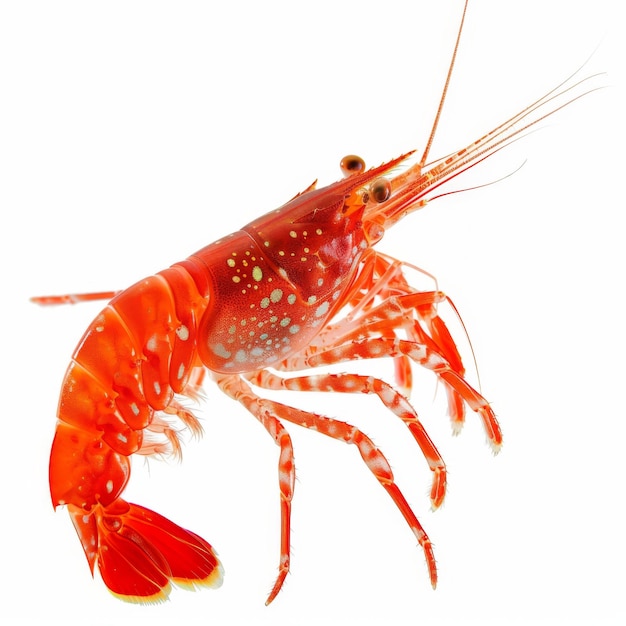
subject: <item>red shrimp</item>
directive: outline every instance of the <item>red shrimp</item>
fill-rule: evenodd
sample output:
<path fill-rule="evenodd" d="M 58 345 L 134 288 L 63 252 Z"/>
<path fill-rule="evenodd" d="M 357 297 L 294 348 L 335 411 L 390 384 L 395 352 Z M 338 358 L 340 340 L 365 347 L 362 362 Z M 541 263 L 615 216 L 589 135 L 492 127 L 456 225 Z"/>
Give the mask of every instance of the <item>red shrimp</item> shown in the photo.
<path fill-rule="evenodd" d="M 162 271 L 120 292 L 33 299 L 40 303 L 59 303 L 114 296 L 89 326 L 76 348 L 62 385 L 49 469 L 52 504 L 67 506 L 93 575 L 96 564 L 109 591 L 126 601 L 159 602 L 169 595 L 172 583 L 189 587 L 218 587 L 224 574 L 215 550 L 204 539 L 152 511 L 122 499 L 129 479 L 132 455 L 181 454 L 176 424 L 200 433 L 199 420 L 181 404 L 180 397 L 195 398 L 205 372 L 229 396 L 243 405 L 266 429 L 279 448 L 279 480 L 281 519 L 279 574 L 267 599 L 268 605 L 278 594 L 290 569 L 290 519 L 295 480 L 293 445 L 283 422 L 296 424 L 357 447 L 362 459 L 401 512 L 424 552 L 431 585 L 436 587 L 437 573 L 431 541 L 396 483 L 387 459 L 364 432 L 346 422 L 264 398 L 252 388 L 366 394 L 377 396 L 386 408 L 405 423 L 432 471 L 431 504 L 436 510 L 446 494 L 446 465 L 405 394 L 398 391 L 411 389 L 411 364 L 430 369 L 446 389 L 453 429 L 461 429 L 466 405 L 479 416 L 494 453 L 501 449 L 502 433 L 490 404 L 465 380 L 465 368 L 450 333 L 436 310 L 447 297 L 440 290 L 420 291 L 409 283 L 406 264 L 374 249 L 389 227 L 437 197 L 435 190 L 506 146 L 530 127 L 583 95 L 569 94 L 582 83 L 570 79 L 465 148 L 429 164 L 428 159 L 455 60 L 463 24 L 462 19 L 449 70 L 429 140 L 420 161 L 401 169 L 413 152 L 367 171 L 358 156 L 343 160 L 345 179 L 318 190 L 313 186 L 280 207 Z M 289 378 L 283 374 L 372 357 L 392 359 L 396 367 L 397 387 L 375 377 L 353 374 L 301 373 Z"/>

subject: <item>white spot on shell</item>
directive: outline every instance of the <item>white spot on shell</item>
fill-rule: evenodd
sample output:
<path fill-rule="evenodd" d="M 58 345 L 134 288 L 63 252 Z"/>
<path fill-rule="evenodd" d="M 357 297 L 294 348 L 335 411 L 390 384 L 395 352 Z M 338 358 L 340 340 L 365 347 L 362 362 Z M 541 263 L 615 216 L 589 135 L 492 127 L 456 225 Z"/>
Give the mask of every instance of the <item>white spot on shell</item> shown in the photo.
<path fill-rule="evenodd" d="M 270 298 L 271 302 L 275 303 L 279 302 L 282 298 L 284 292 L 280 289 L 275 289 L 270 293 Z"/>
<path fill-rule="evenodd" d="M 94 327 L 97 333 L 98 332 L 102 332 L 104 329 L 105 319 L 105 315 L 101 314 L 96 318 L 95 322 L 96 326 Z"/>
<path fill-rule="evenodd" d="M 180 380 L 183 378 L 185 370 L 185 367 L 183 363 L 182 362 L 179 366 L 177 374 L 177 379 Z"/>
<path fill-rule="evenodd" d="M 212 346 L 211 349 L 215 355 L 216 355 L 222 358 L 230 358 L 231 354 L 231 352 L 226 349 L 223 345 L 224 344 L 219 343 Z"/>
<path fill-rule="evenodd" d="M 152 335 L 148 340 L 146 344 L 146 350 L 153 353 L 157 351 L 158 345 L 158 340 L 157 335 Z"/>
<path fill-rule="evenodd" d="M 113 489 L 113 482 L 112 480 L 108 480 L 106 484 L 106 490 L 108 494 L 112 493 Z"/>
<path fill-rule="evenodd" d="M 327 313 L 328 309 L 329 309 L 329 305 L 328 301 L 324 301 L 316 310 L 315 315 L 316 317 L 320 317 Z"/>
<path fill-rule="evenodd" d="M 189 337 L 189 329 L 184 325 L 180 325 L 176 330 L 176 334 L 181 341 L 187 341 Z"/>

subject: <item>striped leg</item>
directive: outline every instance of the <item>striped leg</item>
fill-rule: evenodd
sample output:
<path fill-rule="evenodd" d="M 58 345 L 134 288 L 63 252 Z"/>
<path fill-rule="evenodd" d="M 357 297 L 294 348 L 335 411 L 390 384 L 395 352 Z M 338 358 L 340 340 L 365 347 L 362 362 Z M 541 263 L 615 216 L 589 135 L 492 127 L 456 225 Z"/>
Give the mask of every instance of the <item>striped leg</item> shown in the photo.
<path fill-rule="evenodd" d="M 399 267 L 394 266 L 396 282 L 376 294 L 384 300 L 373 306 L 371 299 L 367 299 L 368 306 L 361 306 L 361 302 L 344 318 L 327 326 L 306 351 L 285 361 L 279 368 L 285 371 L 306 367 L 301 365 L 304 356 L 315 354 L 339 345 L 344 345 L 363 341 L 364 336 L 394 339 L 401 333 L 410 341 L 425 346 L 445 359 L 452 370 L 462 378 L 466 373 L 460 354 L 446 325 L 437 312 L 437 304 L 448 302 L 454 307 L 446 295 L 439 291 L 421 292 L 413 291 L 403 278 Z M 460 432 L 464 423 L 465 409 L 463 399 L 454 387 L 442 380 L 447 395 L 450 419 L 455 433 Z M 393 357 L 397 383 L 408 397 L 412 387 L 410 360 L 405 354 Z"/>
<path fill-rule="evenodd" d="M 386 382 L 374 377 L 347 373 L 311 375 L 285 379 L 266 370 L 260 370 L 245 377 L 253 384 L 264 389 L 283 390 L 352 393 L 377 395 L 386 407 L 402 420 L 406 424 L 426 459 L 433 476 L 430 498 L 433 510 L 441 505 L 445 496 L 447 481 L 445 463 L 420 421 L 415 410 L 406 398 Z"/>
<path fill-rule="evenodd" d="M 259 420 L 280 448 L 278 468 L 281 506 L 281 539 L 279 569 L 279 573 L 272 589 L 266 601 L 266 605 L 270 604 L 280 591 L 290 568 L 290 535 L 291 505 L 295 483 L 295 467 L 293 447 L 290 435 L 276 417 L 277 413 L 267 401 L 256 396 L 249 387 L 238 375 L 230 376 L 222 376 L 214 375 L 216 381 L 219 386 L 227 395 L 241 403 L 250 413 Z"/>
<path fill-rule="evenodd" d="M 466 374 L 459 352 L 445 323 L 438 315 L 437 308 L 440 303 L 447 302 L 461 321 L 461 318 L 451 300 L 442 292 L 438 290 L 435 277 L 419 268 L 380 253 L 376 254 L 367 259 L 368 271 L 364 274 L 369 277 L 368 287 L 362 299 L 346 317 L 352 320 L 358 311 L 369 311 L 386 320 L 387 328 L 403 328 L 409 340 L 429 344 L 447 360 L 453 370 L 461 376 Z M 444 383 L 444 387 L 448 398 L 449 414 L 454 432 L 458 433 L 462 428 L 465 417 L 465 408 L 463 400 L 453 388 Z M 395 357 L 396 382 L 409 392 L 411 388 L 411 375 L 407 357 Z M 423 291 L 411 285 L 407 277 L 407 270 L 433 280 L 435 291 Z M 360 328 L 367 328 L 367 322 L 360 318 Z M 390 336 L 389 331 L 382 330 L 381 336 Z M 377 298 L 377 306 L 373 305 Z"/>
<path fill-rule="evenodd" d="M 437 576 L 435 560 L 431 542 L 401 491 L 394 481 L 392 470 L 386 458 L 367 436 L 357 428 L 347 423 L 331 418 L 299 409 L 257 396 L 240 376 L 222 376 L 214 375 L 216 382 L 225 393 L 243 404 L 267 429 L 281 448 L 279 468 L 281 495 L 281 552 L 279 576 L 266 602 L 268 604 L 277 596 L 289 570 L 289 549 L 290 515 L 295 473 L 291 440 L 278 419 L 282 419 L 315 431 L 337 440 L 356 446 L 364 462 L 393 500 L 413 532 L 424 552 L 432 586 L 436 588 Z"/>
<path fill-rule="evenodd" d="M 439 352 L 427 345 L 412 341 L 385 337 L 375 337 L 336 346 L 314 354 L 306 353 L 299 357 L 294 357 L 288 361 L 290 370 L 305 369 L 356 360 L 374 358 L 396 358 L 404 355 L 416 363 L 434 372 L 443 382 L 454 390 L 482 419 L 489 443 L 494 453 L 498 452 L 502 443 L 502 433 L 493 410 L 485 399 L 475 390 L 466 381 Z"/>

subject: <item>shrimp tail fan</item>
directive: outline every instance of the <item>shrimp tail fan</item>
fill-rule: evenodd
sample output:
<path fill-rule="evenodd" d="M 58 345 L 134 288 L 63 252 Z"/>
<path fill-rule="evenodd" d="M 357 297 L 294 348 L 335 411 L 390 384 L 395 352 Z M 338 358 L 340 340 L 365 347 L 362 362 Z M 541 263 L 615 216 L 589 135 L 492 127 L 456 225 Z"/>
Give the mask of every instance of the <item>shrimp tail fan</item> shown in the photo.
<path fill-rule="evenodd" d="M 89 515 L 76 507 L 71 507 L 70 514 L 83 547 L 93 575 L 96 562 L 102 578 L 112 594 L 123 600 L 139 603 L 158 603 L 166 600 L 171 590 L 171 583 L 190 589 L 221 586 L 223 578 L 223 568 L 211 545 L 194 533 L 180 527 L 161 515 L 146 508 L 118 499 L 106 509 L 97 505 Z"/>

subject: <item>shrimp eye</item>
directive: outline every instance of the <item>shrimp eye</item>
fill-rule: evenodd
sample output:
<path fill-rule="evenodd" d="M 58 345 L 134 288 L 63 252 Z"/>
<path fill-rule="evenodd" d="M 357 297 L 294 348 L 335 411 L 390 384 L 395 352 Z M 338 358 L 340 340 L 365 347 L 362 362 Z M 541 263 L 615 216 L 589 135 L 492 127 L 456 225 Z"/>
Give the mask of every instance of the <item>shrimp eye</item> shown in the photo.
<path fill-rule="evenodd" d="M 340 163 L 340 167 L 344 177 L 348 177 L 365 171 L 365 164 L 364 160 L 360 157 L 355 155 L 347 155 L 342 159 Z"/>
<path fill-rule="evenodd" d="M 370 186 L 370 196 L 375 202 L 379 204 L 384 202 L 388 199 L 391 194 L 391 183 L 385 178 L 382 177 L 375 180 Z"/>

